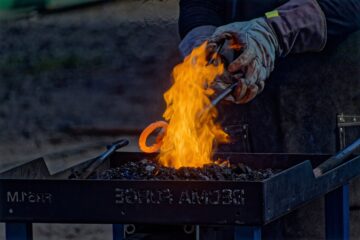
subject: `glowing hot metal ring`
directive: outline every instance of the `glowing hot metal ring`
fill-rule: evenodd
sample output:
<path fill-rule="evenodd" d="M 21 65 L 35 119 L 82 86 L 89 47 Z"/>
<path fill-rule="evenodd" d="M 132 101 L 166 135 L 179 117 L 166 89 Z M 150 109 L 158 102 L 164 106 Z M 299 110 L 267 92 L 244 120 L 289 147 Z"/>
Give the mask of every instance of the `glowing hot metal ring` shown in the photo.
<path fill-rule="evenodd" d="M 139 146 L 141 150 L 142 151 L 146 153 L 152 153 L 157 152 L 160 148 L 162 144 L 162 140 L 165 134 L 168 124 L 167 122 L 163 121 L 158 121 L 151 124 L 143 130 L 143 131 L 140 136 L 139 141 Z M 149 146 L 146 145 L 146 141 L 148 137 L 153 131 L 159 128 L 162 128 L 156 139 L 156 141 L 153 145 Z"/>

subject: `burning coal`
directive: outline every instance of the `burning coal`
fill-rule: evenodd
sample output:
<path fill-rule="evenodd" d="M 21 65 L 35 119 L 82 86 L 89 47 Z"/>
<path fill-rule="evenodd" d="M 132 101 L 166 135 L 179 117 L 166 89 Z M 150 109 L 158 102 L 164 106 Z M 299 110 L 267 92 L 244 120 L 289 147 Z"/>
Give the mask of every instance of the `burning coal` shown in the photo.
<path fill-rule="evenodd" d="M 223 143 L 228 141 L 228 136 L 223 130 L 221 126 L 215 122 L 217 116 L 217 112 L 215 108 L 207 108 L 210 104 L 210 97 L 214 94 L 214 90 L 210 88 L 216 77 L 223 73 L 224 68 L 223 64 L 208 64 L 206 48 L 206 42 L 199 47 L 193 50 L 191 54 L 186 57 L 183 62 L 174 67 L 172 74 L 173 86 L 163 95 L 167 106 L 163 116 L 168 123 L 167 127 L 162 123 L 151 125 L 145 130 L 140 138 L 139 144 L 141 149 L 146 152 L 150 152 L 158 149 L 160 150 L 158 158 L 159 162 L 165 166 L 172 167 L 177 169 L 183 167 L 201 167 L 211 162 L 211 158 L 215 148 L 218 143 Z M 158 138 L 155 147 L 146 147 L 146 137 L 157 127 L 162 127 L 163 131 Z"/>

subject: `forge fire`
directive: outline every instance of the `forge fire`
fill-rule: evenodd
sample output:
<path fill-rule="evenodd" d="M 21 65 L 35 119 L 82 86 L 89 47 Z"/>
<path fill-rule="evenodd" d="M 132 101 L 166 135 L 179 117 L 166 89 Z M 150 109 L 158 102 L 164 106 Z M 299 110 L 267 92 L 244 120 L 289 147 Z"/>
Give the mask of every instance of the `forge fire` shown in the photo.
<path fill-rule="evenodd" d="M 209 108 L 210 104 L 210 97 L 214 95 L 214 91 L 211 87 L 216 77 L 221 74 L 225 70 L 223 64 L 208 64 L 207 53 L 206 48 L 208 43 L 204 43 L 199 47 L 194 49 L 184 60 L 173 69 L 172 77 L 173 85 L 164 95 L 167 107 L 163 115 L 168 124 L 164 125 L 162 121 L 155 123 L 144 130 L 139 143 L 141 149 L 146 152 L 153 152 L 159 149 L 159 162 L 165 166 L 178 169 L 181 167 L 201 167 L 207 164 L 211 163 L 212 154 L 217 144 L 224 143 L 229 141 L 228 136 L 224 131 L 220 125 L 216 123 L 217 112 L 215 108 Z M 162 131 L 157 139 L 157 143 L 150 147 L 146 147 L 146 137 L 157 127 L 162 127 Z"/>

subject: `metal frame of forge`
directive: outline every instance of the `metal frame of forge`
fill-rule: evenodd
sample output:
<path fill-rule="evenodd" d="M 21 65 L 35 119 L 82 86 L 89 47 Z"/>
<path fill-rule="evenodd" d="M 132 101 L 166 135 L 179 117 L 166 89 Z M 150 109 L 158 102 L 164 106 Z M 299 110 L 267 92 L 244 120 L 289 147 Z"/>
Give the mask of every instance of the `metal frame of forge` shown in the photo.
<path fill-rule="evenodd" d="M 350 223 L 349 219 L 350 217 L 349 194 L 349 184 L 346 184 L 325 195 L 325 227 L 326 239 L 332 240 L 338 239 L 342 239 L 346 240 L 350 239 Z M 360 127 L 360 115 L 346 115 L 342 113 L 337 115 L 337 128 L 338 142 L 337 144 L 339 149 L 344 149 L 349 142 L 347 142 L 346 131 L 354 127 Z"/>
<path fill-rule="evenodd" d="M 349 210 L 349 185 L 346 184 L 325 195 L 325 217 L 326 239 L 330 240 L 335 239 L 349 240 L 349 219 L 350 215 Z M 5 223 L 5 228 L 6 240 L 33 240 L 32 227 L 32 223 Z M 360 116 L 339 114 L 337 117 L 337 123 L 338 145 L 340 149 L 344 148 L 346 145 L 346 129 L 353 127 L 360 127 Z M 261 238 L 262 226 L 234 226 L 234 240 L 260 240 Z M 124 224 L 113 224 L 113 240 L 121 240 L 125 239 L 124 230 Z M 207 236 L 206 240 L 219 240 L 215 230 Z M 201 232 L 200 227 L 197 227 L 197 240 L 202 239 L 199 233 Z"/>
<path fill-rule="evenodd" d="M 349 231 L 350 227 L 350 217 L 349 194 L 349 183 L 342 186 L 325 195 L 325 234 L 327 240 L 350 240 L 350 235 Z M 348 143 L 346 136 L 346 129 L 353 127 L 360 127 L 360 115 L 346 115 L 342 113 L 337 115 L 337 129 L 336 133 L 337 137 L 337 144 L 338 150 L 345 148 Z M 234 240 L 261 240 L 262 230 L 262 226 L 236 226 L 234 229 Z M 200 237 L 201 228 L 197 227 L 196 229 L 197 233 L 197 240 L 203 239 L 212 240 L 219 240 L 217 237 L 217 231 L 215 230 L 206 233 L 206 238 Z M 124 239 L 123 229 L 123 225 L 116 224 L 118 225 L 113 225 L 114 240 L 120 240 Z"/>

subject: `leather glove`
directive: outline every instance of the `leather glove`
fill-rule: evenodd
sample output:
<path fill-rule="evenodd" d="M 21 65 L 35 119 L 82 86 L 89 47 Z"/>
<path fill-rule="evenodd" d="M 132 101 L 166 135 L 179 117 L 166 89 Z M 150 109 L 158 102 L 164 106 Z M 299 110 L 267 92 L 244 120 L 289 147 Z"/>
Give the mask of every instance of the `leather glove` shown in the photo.
<path fill-rule="evenodd" d="M 316 0 L 290 0 L 276 10 L 266 13 L 266 18 L 264 17 L 245 22 L 237 22 L 218 27 L 210 39 L 208 47 L 209 52 L 215 51 L 216 46 L 220 44 L 225 40 L 229 41 L 231 47 L 238 56 L 234 59 L 229 59 L 230 65 L 226 68 L 229 72 L 217 79 L 215 88 L 224 88 L 234 81 L 238 81 L 238 85 L 230 98 L 227 99 L 237 103 L 246 103 L 250 101 L 264 89 L 265 81 L 273 70 L 276 57 L 284 57 L 291 53 L 299 53 L 313 51 L 320 51 L 325 47 L 327 35 L 325 16 Z"/>
<path fill-rule="evenodd" d="M 250 101 L 264 89 L 265 81 L 273 70 L 277 51 L 279 47 L 278 41 L 275 33 L 264 18 L 258 18 L 253 20 L 245 22 L 237 22 L 222 26 L 217 28 L 212 37 L 209 39 L 208 50 L 210 52 L 214 51 L 214 48 L 223 41 L 228 40 L 230 47 L 231 48 L 240 55 L 228 65 L 226 73 L 218 79 L 216 81 L 216 89 L 226 88 L 232 82 L 229 76 L 233 78 L 234 81 L 238 81 L 238 85 L 234 91 L 231 97 L 226 99 L 239 104 L 246 103 Z"/>
<path fill-rule="evenodd" d="M 191 53 L 191 52 L 194 48 L 199 46 L 205 41 L 212 35 L 216 28 L 215 26 L 209 25 L 203 25 L 205 26 L 200 26 L 193 29 L 188 33 L 180 43 L 179 45 L 179 49 L 182 56 L 184 58 Z"/>

